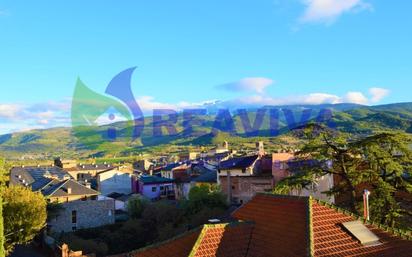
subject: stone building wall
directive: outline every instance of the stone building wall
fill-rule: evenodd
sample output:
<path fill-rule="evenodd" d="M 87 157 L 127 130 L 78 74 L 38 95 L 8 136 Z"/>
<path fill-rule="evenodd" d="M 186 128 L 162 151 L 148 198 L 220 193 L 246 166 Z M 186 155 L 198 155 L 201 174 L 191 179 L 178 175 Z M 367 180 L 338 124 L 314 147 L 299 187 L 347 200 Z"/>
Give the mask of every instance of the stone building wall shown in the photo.
<path fill-rule="evenodd" d="M 52 218 L 48 223 L 49 231 L 53 233 L 68 232 L 80 229 L 87 228 L 97 227 L 109 224 L 113 224 L 115 221 L 115 203 L 113 199 L 108 199 L 104 200 L 100 200 L 74 201 L 61 204 L 62 208 L 56 218 Z M 73 211 L 75 211 L 75 223 L 71 222 L 73 221 Z"/>

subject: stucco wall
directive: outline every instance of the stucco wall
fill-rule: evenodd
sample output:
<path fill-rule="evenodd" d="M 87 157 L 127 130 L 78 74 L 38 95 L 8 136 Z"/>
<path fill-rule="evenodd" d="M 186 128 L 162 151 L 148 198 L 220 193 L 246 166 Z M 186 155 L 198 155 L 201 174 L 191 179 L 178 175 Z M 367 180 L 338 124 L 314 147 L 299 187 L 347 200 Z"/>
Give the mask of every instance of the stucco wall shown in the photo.
<path fill-rule="evenodd" d="M 160 187 L 163 186 L 163 187 L 167 186 L 174 190 L 173 188 L 173 184 L 171 183 L 165 183 L 161 184 L 149 184 L 145 185 L 139 184 L 140 192 L 141 194 L 150 199 L 160 198 Z M 154 191 L 153 193 L 152 189 L 154 186 L 156 189 L 155 193 Z"/>
<path fill-rule="evenodd" d="M 334 196 L 329 196 L 323 193 L 321 193 L 329 190 L 333 187 L 334 183 L 333 176 L 332 174 L 327 174 L 329 175 L 325 175 L 318 180 L 317 180 L 316 184 L 312 184 L 309 189 L 296 190 L 292 190 L 290 194 L 292 195 L 307 196 L 311 196 L 317 199 L 324 201 L 326 201 L 333 204 L 335 201 Z"/>
<path fill-rule="evenodd" d="M 127 173 L 124 173 L 116 170 L 112 170 L 99 174 L 97 178 L 98 188 L 102 195 L 107 195 L 114 192 L 126 194 L 130 194 L 132 192 L 131 183 L 131 175 Z"/>
<path fill-rule="evenodd" d="M 247 177 L 243 176 L 237 176 L 235 177 L 231 177 L 231 181 L 232 189 L 231 191 L 232 195 L 232 200 L 238 203 L 245 203 L 251 199 L 257 193 L 261 193 L 269 191 L 273 188 L 273 182 L 271 176 L 251 176 Z M 221 187 L 222 192 L 226 195 L 228 194 L 228 190 L 227 177 L 223 176 L 224 177 L 220 177 Z"/>
<path fill-rule="evenodd" d="M 245 169 L 245 171 L 244 173 L 242 169 L 231 169 L 230 172 L 231 176 L 251 176 L 253 173 L 253 166 Z M 220 176 L 226 176 L 228 174 L 228 170 L 220 170 L 220 173 L 217 174 Z"/>

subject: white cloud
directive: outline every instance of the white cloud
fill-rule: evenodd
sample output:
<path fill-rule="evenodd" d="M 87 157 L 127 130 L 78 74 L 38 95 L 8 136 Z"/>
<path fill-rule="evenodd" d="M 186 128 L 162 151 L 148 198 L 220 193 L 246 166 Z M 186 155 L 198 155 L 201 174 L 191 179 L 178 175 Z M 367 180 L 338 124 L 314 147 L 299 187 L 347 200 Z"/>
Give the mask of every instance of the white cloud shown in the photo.
<path fill-rule="evenodd" d="M 207 108 L 209 106 L 213 106 L 220 101 L 216 100 L 209 100 L 196 103 L 192 103 L 183 101 L 176 103 L 166 103 L 155 101 L 153 97 L 149 96 L 143 96 L 136 99 L 136 100 L 143 113 L 146 114 L 150 115 L 152 114 L 154 109 L 169 109 L 177 111 L 180 111 L 184 109 L 186 109 Z"/>
<path fill-rule="evenodd" d="M 47 128 L 61 126 L 70 126 L 70 103 L 68 99 L 58 102 L 51 101 L 39 104 L 19 104 L 11 103 L 0 104 L 0 122 L 2 125 L 0 128 L 0 134 L 25 130 L 30 129 Z"/>
<path fill-rule="evenodd" d="M 248 91 L 255 92 L 260 94 L 264 92 L 265 89 L 269 86 L 274 83 L 274 81 L 268 78 L 260 77 L 252 77 L 248 78 L 245 78 L 238 81 L 225 84 L 217 86 L 217 88 L 219 88 L 231 91 Z"/>
<path fill-rule="evenodd" d="M 260 107 L 267 105 L 278 105 L 276 106 L 301 104 L 306 105 L 349 103 L 364 104 L 364 105 L 376 103 L 380 101 L 389 94 L 389 90 L 382 88 L 378 88 L 374 87 L 369 89 L 370 98 L 368 98 L 361 92 L 355 92 L 351 91 L 340 96 L 338 95 L 320 92 L 306 94 L 281 97 L 274 97 L 267 94 L 250 94 L 247 96 L 223 101 L 215 100 L 211 100 L 200 102 L 161 102 L 150 96 L 142 96 L 136 99 L 139 105 L 145 115 L 152 115 L 154 109 L 171 109 L 177 111 L 181 111 L 184 109 L 189 109 L 204 108 L 211 111 L 221 108 L 231 108 L 229 109 Z M 30 129 L 47 128 L 61 126 L 70 126 L 71 122 L 70 115 L 70 102 L 68 98 L 67 100 L 60 102 L 50 102 L 42 104 L 27 105 L 15 104 L 0 104 L 0 134 Z M 98 123 L 105 124 L 104 120 L 98 119 Z M 101 117 L 108 120 L 107 113 Z M 115 122 L 122 120 L 114 120 Z"/>
<path fill-rule="evenodd" d="M 343 102 L 348 103 L 349 103 L 364 104 L 362 105 L 368 104 L 369 100 L 365 97 L 363 93 L 359 92 L 348 92 L 343 99 Z"/>
<path fill-rule="evenodd" d="M 335 95 L 326 94 L 322 93 L 311 93 L 313 94 L 293 96 L 280 98 L 275 98 L 268 96 L 257 95 L 244 97 L 223 102 L 229 107 L 233 107 L 243 105 L 250 105 L 254 106 L 263 105 L 289 105 L 302 104 L 311 105 L 331 103 L 333 104 L 341 102 L 341 98 Z"/>
<path fill-rule="evenodd" d="M 390 91 L 387 89 L 374 87 L 369 89 L 369 92 L 371 96 L 371 102 L 374 103 L 381 101 L 382 99 L 388 95 L 389 95 Z"/>
<path fill-rule="evenodd" d="M 45 125 L 49 124 L 49 121 L 46 119 L 40 119 L 42 120 L 38 120 L 37 123 L 41 125 Z"/>
<path fill-rule="evenodd" d="M 0 104 L 0 118 L 11 119 L 16 118 L 21 110 L 22 108 L 22 106 L 17 104 Z"/>
<path fill-rule="evenodd" d="M 323 93 L 313 93 L 302 97 L 302 103 L 309 104 L 323 104 L 328 103 L 335 104 L 340 102 L 341 100 L 339 96 Z"/>
<path fill-rule="evenodd" d="M 54 117 L 55 113 L 52 111 L 49 110 L 47 111 L 36 113 L 34 115 L 35 118 L 44 119 L 50 119 Z"/>
<path fill-rule="evenodd" d="M 367 105 L 372 103 L 376 103 L 378 100 L 382 100 L 384 96 L 386 96 L 389 91 L 385 89 L 380 89 L 372 88 L 368 91 L 376 93 L 374 94 L 371 93 L 372 97 L 369 99 L 361 92 L 347 92 L 345 95 L 341 96 L 325 93 L 312 93 L 304 95 L 298 95 L 279 98 L 275 98 L 270 96 L 255 95 L 244 97 L 239 98 L 231 100 L 225 101 L 221 104 L 228 108 L 236 108 L 240 106 L 247 106 L 254 107 L 268 105 L 275 105 L 279 106 L 286 105 L 295 105 L 299 104 L 308 105 L 329 104 L 348 103 L 352 103 L 356 104 Z"/>
<path fill-rule="evenodd" d="M 330 23 L 334 21 L 342 15 L 342 14 L 350 12 L 356 12 L 364 10 L 372 10 L 372 5 L 362 0 L 302 0 L 302 2 L 306 7 L 304 14 L 300 17 L 300 21 L 304 23 L 319 22 Z"/>

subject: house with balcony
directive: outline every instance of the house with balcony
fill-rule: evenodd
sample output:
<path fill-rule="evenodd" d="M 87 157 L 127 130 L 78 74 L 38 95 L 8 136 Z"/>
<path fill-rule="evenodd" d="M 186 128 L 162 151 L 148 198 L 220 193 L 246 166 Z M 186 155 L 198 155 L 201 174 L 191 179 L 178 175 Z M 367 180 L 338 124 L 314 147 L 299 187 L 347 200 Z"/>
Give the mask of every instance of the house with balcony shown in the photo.
<path fill-rule="evenodd" d="M 132 184 L 132 192 L 135 193 L 140 194 L 145 197 L 153 201 L 163 199 L 175 199 L 175 195 L 174 186 L 175 183 L 173 179 L 166 178 L 158 176 L 152 176 L 144 175 L 138 176 L 134 175 L 131 182 Z"/>

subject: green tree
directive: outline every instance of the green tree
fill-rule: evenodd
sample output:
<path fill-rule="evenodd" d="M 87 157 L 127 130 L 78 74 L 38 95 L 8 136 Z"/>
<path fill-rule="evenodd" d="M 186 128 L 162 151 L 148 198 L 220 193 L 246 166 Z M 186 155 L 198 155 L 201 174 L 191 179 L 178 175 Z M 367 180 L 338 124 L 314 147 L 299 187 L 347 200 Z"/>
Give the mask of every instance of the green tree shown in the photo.
<path fill-rule="evenodd" d="M 3 210 L 3 201 L 2 192 L 3 192 L 6 185 L 5 184 L 5 175 L 4 160 L 0 158 L 0 257 L 4 257 L 5 255 L 4 242 L 5 242 L 4 229 Z"/>
<path fill-rule="evenodd" d="M 10 253 L 16 244 L 25 244 L 32 240 L 45 225 L 47 215 L 46 212 L 46 202 L 44 198 L 40 193 L 34 192 L 27 188 L 19 186 L 11 186 L 6 188 L 2 194 L 4 203 L 3 208 L 3 215 L 5 227 L 4 230 L 6 235 L 5 242 L 5 248 L 7 253 Z"/>
<path fill-rule="evenodd" d="M 4 243 L 5 240 L 4 235 L 3 216 L 2 208 L 3 202 L 2 203 L 2 198 L 0 195 L 0 257 L 4 257 L 5 256 Z"/>
<path fill-rule="evenodd" d="M 127 210 L 130 217 L 131 218 L 136 219 L 141 218 L 143 212 L 145 208 L 148 204 L 148 201 L 143 199 L 142 198 L 138 196 L 133 196 L 135 197 L 130 198 L 127 203 Z"/>
<path fill-rule="evenodd" d="M 395 226 L 396 224 L 403 215 L 411 215 L 408 211 L 402 208 L 396 198 L 397 192 L 412 192 L 411 176 L 412 172 L 412 152 L 409 145 L 411 141 L 407 135 L 394 133 L 382 133 L 365 138 L 354 143 L 354 147 L 361 149 L 365 162 L 361 170 L 362 174 L 361 181 L 371 186 L 372 190 L 370 205 L 372 219 L 380 223 L 385 223 L 391 226 Z"/>
<path fill-rule="evenodd" d="M 383 133 L 358 139 L 351 136 L 333 131 L 314 125 L 310 125 L 303 130 L 307 142 L 297 154 L 295 162 L 290 163 L 289 168 L 294 175 L 284 179 L 277 184 L 274 190 L 277 193 L 288 193 L 292 189 L 298 189 L 307 188 L 324 175 L 332 175 L 336 177 L 334 186 L 325 193 L 337 196 L 349 196 L 339 204 L 358 214 L 362 214 L 362 187 L 370 189 L 371 193 L 370 210 L 372 220 L 393 226 L 398 221 L 400 216 L 409 213 L 401 209 L 395 198 L 396 192 L 401 191 L 412 192 L 410 179 L 411 171 L 411 151 L 409 147 L 410 138 L 405 134 Z"/>
<path fill-rule="evenodd" d="M 189 199 L 183 203 L 185 211 L 187 215 L 191 215 L 195 214 L 199 212 L 204 208 L 217 208 L 226 209 L 226 200 L 224 195 L 216 188 L 210 187 L 206 185 L 202 185 L 200 186 L 196 186 L 191 188 L 189 192 Z"/>

